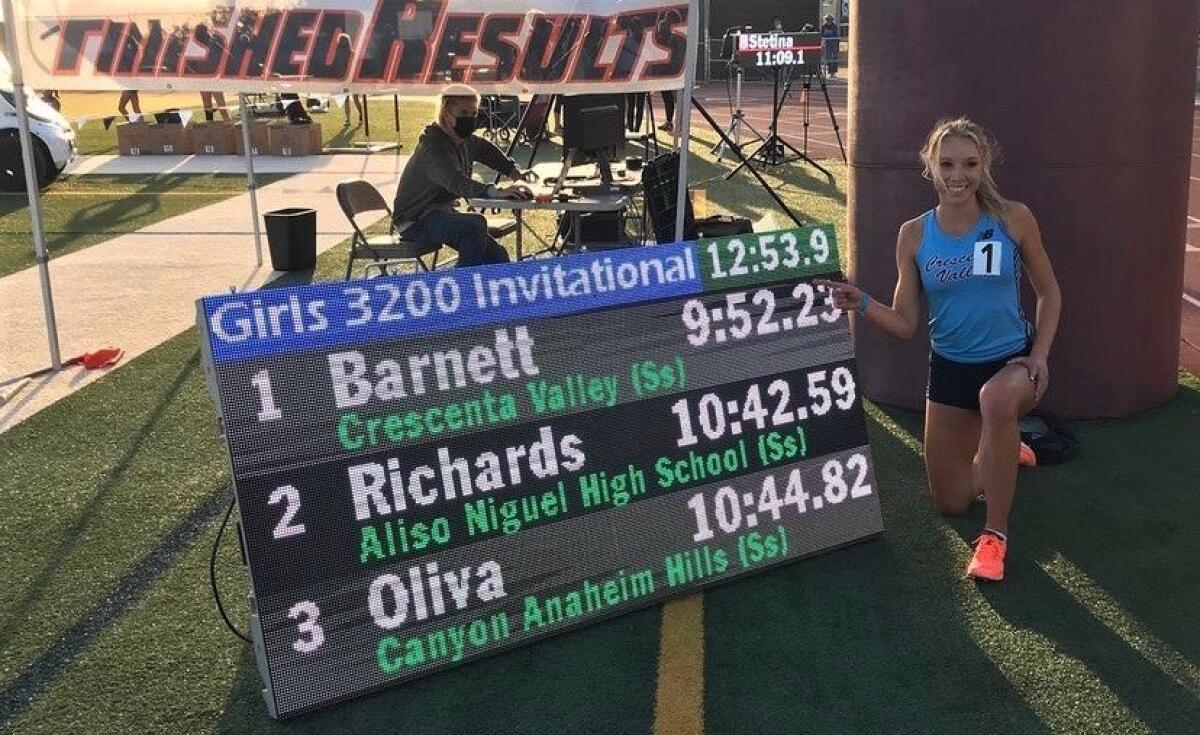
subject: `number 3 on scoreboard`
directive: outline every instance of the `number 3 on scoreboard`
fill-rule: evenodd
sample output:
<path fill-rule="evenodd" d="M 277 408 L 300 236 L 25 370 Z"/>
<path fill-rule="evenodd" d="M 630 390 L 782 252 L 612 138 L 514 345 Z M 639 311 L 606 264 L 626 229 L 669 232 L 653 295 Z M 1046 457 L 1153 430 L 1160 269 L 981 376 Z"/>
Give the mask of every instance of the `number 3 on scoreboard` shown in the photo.
<path fill-rule="evenodd" d="M 300 636 L 292 645 L 295 650 L 301 653 L 309 653 L 319 648 L 324 643 L 324 635 L 322 627 L 316 622 L 321 612 L 316 604 L 310 601 L 302 601 L 295 604 L 288 612 L 288 617 L 297 621 L 297 630 Z"/>

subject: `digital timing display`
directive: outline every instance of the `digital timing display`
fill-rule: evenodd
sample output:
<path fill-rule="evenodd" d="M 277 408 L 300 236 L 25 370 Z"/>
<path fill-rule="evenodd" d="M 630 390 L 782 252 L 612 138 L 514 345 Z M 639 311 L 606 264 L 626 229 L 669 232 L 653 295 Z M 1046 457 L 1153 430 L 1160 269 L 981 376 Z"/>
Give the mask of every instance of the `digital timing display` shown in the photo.
<path fill-rule="evenodd" d="M 286 717 L 880 533 L 882 521 L 846 318 L 811 278 L 839 270 L 833 229 L 816 227 L 448 271 L 206 297 L 197 303 L 206 368 L 228 448 L 254 597 L 253 635 L 270 715 Z"/>
<path fill-rule="evenodd" d="M 822 47 L 819 33 L 803 32 L 793 33 L 775 31 L 762 33 L 742 33 L 737 35 L 737 52 L 742 61 L 761 67 L 771 67 L 794 66 L 820 63 L 822 55 Z"/>

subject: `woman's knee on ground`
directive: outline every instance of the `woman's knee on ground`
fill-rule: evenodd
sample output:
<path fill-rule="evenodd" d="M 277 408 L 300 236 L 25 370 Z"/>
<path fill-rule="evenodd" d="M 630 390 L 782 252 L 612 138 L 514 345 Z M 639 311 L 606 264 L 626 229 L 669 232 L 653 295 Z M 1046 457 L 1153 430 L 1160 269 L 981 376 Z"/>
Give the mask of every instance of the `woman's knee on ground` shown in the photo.
<path fill-rule="evenodd" d="M 936 489 L 933 482 L 930 482 L 929 489 L 932 502 L 935 509 L 939 514 L 945 517 L 952 517 L 961 516 L 967 513 L 975 497 L 974 490 L 965 491 L 960 488 L 952 490 L 946 488 Z"/>
<path fill-rule="evenodd" d="M 958 516 L 966 513 L 977 494 L 974 484 L 972 471 L 970 466 L 961 469 L 945 467 L 938 469 L 927 466 L 928 486 L 931 499 L 936 511 L 942 516 Z"/>

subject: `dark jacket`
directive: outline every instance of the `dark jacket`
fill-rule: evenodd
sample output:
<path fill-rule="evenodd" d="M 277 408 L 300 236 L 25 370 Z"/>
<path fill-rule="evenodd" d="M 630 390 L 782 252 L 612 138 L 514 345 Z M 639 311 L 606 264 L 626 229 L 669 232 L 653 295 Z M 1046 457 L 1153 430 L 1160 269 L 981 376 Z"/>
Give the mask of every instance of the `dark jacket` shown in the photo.
<path fill-rule="evenodd" d="M 400 178 L 393 206 L 393 219 L 398 223 L 414 221 L 430 210 L 438 208 L 452 208 L 458 199 L 487 196 L 489 185 L 472 178 L 473 162 L 478 161 L 507 176 L 516 170 L 516 164 L 492 143 L 473 134 L 463 142 L 456 142 L 438 124 L 429 124 L 422 133 Z"/>

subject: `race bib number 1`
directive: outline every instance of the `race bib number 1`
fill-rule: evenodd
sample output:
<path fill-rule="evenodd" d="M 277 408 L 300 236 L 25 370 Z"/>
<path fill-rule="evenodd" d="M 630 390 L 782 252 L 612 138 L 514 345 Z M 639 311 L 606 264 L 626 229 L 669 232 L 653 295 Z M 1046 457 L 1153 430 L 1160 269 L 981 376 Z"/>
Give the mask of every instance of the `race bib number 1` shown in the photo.
<path fill-rule="evenodd" d="M 1000 268 L 1002 248 L 1002 242 L 994 240 L 976 241 L 975 246 L 972 274 L 982 276 L 1000 276 Z"/>

